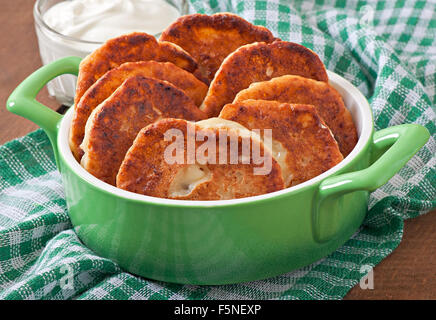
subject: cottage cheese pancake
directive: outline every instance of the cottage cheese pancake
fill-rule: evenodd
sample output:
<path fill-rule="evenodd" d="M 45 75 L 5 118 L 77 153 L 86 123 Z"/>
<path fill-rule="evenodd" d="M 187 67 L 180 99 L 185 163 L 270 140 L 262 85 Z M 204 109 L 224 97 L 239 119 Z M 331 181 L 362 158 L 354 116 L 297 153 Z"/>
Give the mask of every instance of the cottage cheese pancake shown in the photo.
<path fill-rule="evenodd" d="M 200 111 L 185 93 L 168 82 L 140 76 L 135 76 L 128 79 L 107 99 L 94 110 L 87 121 L 84 138 L 81 147 L 84 152 L 81 163 L 84 168 L 99 179 L 114 185 L 117 172 L 121 163 L 137 134 L 141 129 L 157 120 L 168 117 L 188 119 L 197 121 L 205 118 L 204 113 Z"/>
<path fill-rule="evenodd" d="M 358 139 L 356 129 L 351 114 L 345 106 L 341 96 L 335 89 L 326 82 L 318 81 L 298 76 L 287 75 L 262 82 L 254 83 L 248 88 L 238 93 L 234 101 L 235 103 L 249 99 L 255 99 L 272 100 L 294 104 L 309 104 L 314 105 L 318 113 L 332 132 L 339 145 L 339 147 L 344 157 L 350 153 L 356 144 Z"/>
<path fill-rule="evenodd" d="M 230 13 L 218 13 L 213 15 L 197 14 L 186 15 L 180 18 L 172 24 L 162 33 L 161 40 L 173 42 L 184 49 L 197 61 L 201 75 L 205 78 L 207 83 L 210 83 L 224 59 L 231 53 L 241 46 L 247 44 L 255 42 L 272 42 L 275 38 L 269 30 L 263 27 L 254 25 L 234 14 Z"/>
<path fill-rule="evenodd" d="M 272 129 L 272 147 L 273 155 L 281 166 L 285 187 L 293 186 L 308 180 L 326 171 L 341 161 L 343 157 L 339 150 L 338 145 L 330 131 L 323 121 L 318 115 L 315 108 L 310 105 L 279 103 L 275 101 L 255 100 L 246 100 L 227 105 L 221 110 L 220 118 L 236 121 L 249 129 Z"/>
<path fill-rule="evenodd" d="M 71 151 L 79 162 L 83 154 L 80 145 L 83 140 L 86 122 L 89 116 L 94 109 L 107 98 L 128 78 L 137 75 L 159 79 L 168 81 L 183 91 L 189 96 L 198 107 L 201 104 L 208 89 L 206 85 L 190 73 L 169 62 L 143 61 L 138 62 L 129 62 L 125 63 L 120 66 L 109 71 L 90 87 L 82 97 L 77 105 L 75 106 L 69 139 Z"/>
<path fill-rule="evenodd" d="M 178 119 L 163 119 L 142 129 L 139 133 L 124 159 L 117 176 L 117 187 L 126 190 L 146 195 L 164 198 L 191 200 L 222 200 L 247 197 L 277 191 L 284 187 L 280 166 L 272 157 L 271 151 L 265 147 L 261 140 L 239 124 L 224 120 L 216 119 L 207 120 L 194 123 Z M 194 162 L 188 163 L 188 140 L 193 138 L 195 142 L 195 149 L 200 150 L 202 143 L 191 136 L 190 131 L 205 136 L 219 136 L 220 132 L 226 135 L 226 139 L 219 143 L 219 138 L 213 141 L 216 152 L 215 163 L 208 162 L 204 163 Z M 259 168 L 264 164 L 255 164 L 252 154 L 243 161 L 230 162 L 230 140 L 236 141 L 237 147 L 237 158 L 241 159 L 243 155 L 242 148 L 242 139 L 247 139 L 251 143 L 257 143 L 263 156 L 268 155 L 271 162 L 271 167 L 268 174 L 256 174 L 254 169 Z M 168 163 L 165 157 L 165 152 L 172 142 L 165 138 L 165 133 L 170 130 L 178 130 L 181 134 L 180 147 L 185 156 L 180 163 Z M 226 152 L 226 163 L 221 163 L 218 158 L 222 152 Z"/>
<path fill-rule="evenodd" d="M 189 54 L 178 46 L 172 43 L 166 42 L 159 42 L 151 35 L 144 33 L 135 32 L 129 34 L 117 37 L 109 40 L 85 58 L 80 64 L 75 99 L 75 105 L 77 105 L 86 90 L 108 71 L 126 62 L 132 62 L 152 60 L 162 62 L 171 62 L 181 68 L 193 73 L 197 69 L 197 64 Z"/>
<path fill-rule="evenodd" d="M 251 83 L 268 80 L 283 75 L 292 74 L 327 82 L 328 78 L 324 65 L 316 54 L 312 51 L 296 43 L 281 41 L 275 41 L 272 43 L 255 43 L 246 45 L 241 47 L 227 57 L 223 62 L 210 85 L 208 93 L 201 108 L 204 111 L 210 116 L 217 116 L 225 104 L 232 102 L 238 92 L 249 87 Z"/>

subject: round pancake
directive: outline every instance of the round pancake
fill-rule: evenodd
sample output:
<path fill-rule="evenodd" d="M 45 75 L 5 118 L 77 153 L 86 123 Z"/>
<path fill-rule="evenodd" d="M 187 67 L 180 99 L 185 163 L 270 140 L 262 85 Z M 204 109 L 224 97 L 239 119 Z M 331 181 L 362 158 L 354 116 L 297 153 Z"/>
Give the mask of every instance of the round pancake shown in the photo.
<path fill-rule="evenodd" d="M 180 89 L 165 81 L 138 76 L 126 79 L 120 87 L 91 113 L 86 125 L 84 138 L 81 147 L 84 152 L 81 163 L 86 170 L 98 178 L 110 184 L 114 184 L 117 172 L 125 154 L 131 145 L 137 134 L 142 128 L 155 121 L 167 117 L 188 119 L 197 121 L 205 118 L 205 114 L 197 108 L 190 98 Z"/>
<path fill-rule="evenodd" d="M 142 129 L 139 133 L 124 159 L 117 176 L 117 187 L 125 190 L 156 197 L 187 200 L 222 200 L 254 196 L 279 190 L 284 187 L 280 166 L 271 156 L 271 151 L 265 148 L 259 137 L 252 136 L 250 131 L 236 123 L 215 118 L 194 123 L 178 119 L 163 119 Z M 239 162 L 230 164 L 229 156 L 231 150 L 229 146 L 231 139 L 236 142 L 238 149 L 236 155 L 241 157 L 241 146 L 243 137 L 251 143 L 258 143 L 262 154 L 270 156 L 271 164 L 269 174 L 254 174 L 254 169 L 263 165 L 255 164 L 252 157 L 244 164 Z M 194 130 L 196 135 L 214 135 L 218 137 L 220 132 L 226 134 L 224 143 L 219 143 L 219 138 L 212 140 L 216 150 L 215 165 L 209 162 L 201 163 L 194 161 L 188 163 L 188 139 L 195 139 Z M 179 130 L 182 137 L 178 145 L 183 152 L 181 163 L 168 163 L 165 153 L 170 144 L 175 143 L 173 139 L 165 139 L 165 134 L 171 130 Z M 220 163 L 218 159 L 219 154 L 226 149 L 226 163 Z M 203 142 L 197 140 L 194 148 L 198 151 Z"/>
<path fill-rule="evenodd" d="M 345 106 L 341 96 L 334 88 L 327 83 L 298 76 L 286 75 L 262 82 L 254 83 L 247 89 L 243 90 L 237 94 L 234 103 L 244 100 L 251 99 L 273 100 L 281 102 L 300 104 L 310 104 L 315 106 L 319 115 L 321 116 L 334 135 L 339 145 L 340 149 L 345 158 L 352 150 L 358 141 L 357 132 L 351 114 Z"/>
<path fill-rule="evenodd" d="M 280 76 L 288 74 L 299 75 L 305 77 L 327 82 L 328 78 L 324 65 L 316 54 L 312 51 L 296 43 L 280 41 L 275 41 L 272 43 L 255 43 L 246 45 L 241 47 L 227 57 L 223 62 L 210 85 L 208 92 L 201 108 L 204 111 L 210 116 L 217 116 L 224 105 L 232 102 L 237 93 L 242 90 L 249 87 L 250 83 L 268 80 Z"/>
<path fill-rule="evenodd" d="M 199 14 L 192 14 L 181 17 L 168 27 L 161 35 L 160 40 L 169 41 L 177 44 L 185 50 L 197 61 L 199 70 L 202 76 L 210 83 L 223 60 L 231 53 L 241 46 L 247 44 L 255 42 L 271 42 L 275 39 L 271 32 L 264 27 L 254 25 L 234 14 L 230 13 L 218 13 L 213 15 Z"/>
<path fill-rule="evenodd" d="M 326 171 L 341 161 L 343 157 L 332 134 L 312 105 L 290 104 L 273 101 L 257 100 L 247 100 L 225 105 L 220 114 L 220 118 L 238 122 L 249 129 L 272 129 L 272 151 L 275 158 L 281 166 L 285 187 L 293 186 L 308 180 Z"/>
<path fill-rule="evenodd" d="M 178 67 L 172 63 L 168 62 L 144 61 L 138 62 L 127 62 L 109 71 L 94 83 L 85 93 L 75 107 L 72 122 L 69 139 L 70 147 L 76 159 L 80 162 L 83 152 L 79 147 L 83 140 L 86 122 L 92 111 L 102 102 L 113 93 L 113 91 L 123 83 L 123 81 L 132 76 L 139 75 L 168 81 L 185 92 L 188 97 L 189 97 L 199 106 L 203 100 L 208 88 L 204 83 L 199 80 L 193 75 L 185 70 Z"/>
<path fill-rule="evenodd" d="M 151 35 L 144 33 L 135 32 L 129 34 L 120 36 L 109 40 L 82 60 L 80 64 L 75 97 L 75 105 L 79 102 L 82 96 L 90 86 L 108 71 L 120 65 L 125 62 L 131 62 L 152 60 L 164 62 L 171 62 L 181 68 L 193 73 L 197 69 L 197 64 L 189 54 L 178 46 L 174 44 L 166 42 L 159 42 Z"/>

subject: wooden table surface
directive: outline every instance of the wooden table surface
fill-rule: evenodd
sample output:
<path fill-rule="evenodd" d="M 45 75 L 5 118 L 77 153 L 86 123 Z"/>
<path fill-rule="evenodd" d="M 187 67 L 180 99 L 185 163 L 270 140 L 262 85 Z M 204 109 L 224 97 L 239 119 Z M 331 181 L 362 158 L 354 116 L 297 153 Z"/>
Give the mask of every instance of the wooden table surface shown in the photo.
<path fill-rule="evenodd" d="M 359 285 L 353 288 L 344 299 L 436 299 L 436 210 L 426 215 L 405 222 L 404 238 L 398 248 L 382 262 L 374 268 L 374 289 L 362 290 Z M 33 21 L 32 8 L 34 2 L 29 0 L 15 0 L 2 3 L 2 9 L 0 13 L 0 19 L 3 23 L 0 33 L 0 40 L 2 44 L 0 48 L 0 104 L 0 144 L 1 144 L 34 130 L 38 127 L 29 121 L 9 113 L 5 108 L 6 99 L 14 88 L 27 76 L 41 65 Z M 49 96 L 45 88 L 38 97 L 39 101 L 56 110 L 60 105 Z"/>

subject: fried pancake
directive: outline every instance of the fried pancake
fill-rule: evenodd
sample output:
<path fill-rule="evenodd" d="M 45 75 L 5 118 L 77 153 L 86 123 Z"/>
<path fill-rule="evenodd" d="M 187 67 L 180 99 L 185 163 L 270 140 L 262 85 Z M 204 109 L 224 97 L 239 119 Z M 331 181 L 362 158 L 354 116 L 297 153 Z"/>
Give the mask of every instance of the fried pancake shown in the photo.
<path fill-rule="evenodd" d="M 191 98 L 197 106 L 201 105 L 208 88 L 204 83 L 199 80 L 193 75 L 185 70 L 178 67 L 172 63 L 168 62 L 144 61 L 138 62 L 129 62 L 125 63 L 120 66 L 109 71 L 92 85 L 84 94 L 77 105 L 75 106 L 69 139 L 70 147 L 76 159 L 80 162 L 83 152 L 80 148 L 84 136 L 86 121 L 93 110 L 102 102 L 107 98 L 128 78 L 132 76 L 139 75 L 168 81 L 185 92 L 187 96 Z"/>
<path fill-rule="evenodd" d="M 250 131 L 237 123 L 218 118 L 214 118 L 194 123 L 178 119 L 163 119 L 142 129 L 139 133 L 124 159 L 117 176 L 117 187 L 125 190 L 156 197 L 187 200 L 221 200 L 248 197 L 280 190 L 284 187 L 280 166 L 272 157 L 271 151 L 263 146 L 259 136 L 251 135 Z M 243 157 L 242 146 L 244 139 L 253 145 L 257 144 L 261 153 L 270 160 L 270 170 L 266 172 L 255 174 L 256 169 L 260 169 L 264 164 L 255 164 L 253 154 L 245 158 L 245 163 L 241 163 Z M 208 161 L 199 161 L 199 151 L 204 141 L 197 141 L 199 136 L 214 137 L 210 141 L 216 152 L 207 151 Z M 167 157 L 169 153 L 173 154 L 172 144 L 179 148 L 180 161 L 173 161 Z M 198 155 L 189 162 L 188 158 L 188 140 L 192 141 L 192 147 L 195 143 L 194 151 L 189 153 Z M 166 136 L 170 131 L 178 133 L 178 138 L 173 136 Z M 236 149 L 232 149 L 230 141 L 234 141 Z M 236 161 L 231 162 L 231 154 L 236 157 Z"/>
<path fill-rule="evenodd" d="M 264 27 L 254 25 L 234 14 L 228 13 L 218 13 L 213 15 L 197 14 L 192 14 L 181 17 L 168 27 L 161 35 L 160 40 L 169 41 L 177 44 L 185 50 L 197 61 L 199 70 L 202 76 L 210 83 L 223 60 L 231 53 L 241 46 L 255 42 L 271 42 L 275 39 L 271 32 Z"/>
<path fill-rule="evenodd" d="M 351 114 L 345 106 L 341 96 L 334 88 L 327 83 L 304 78 L 299 76 L 286 75 L 271 80 L 252 84 L 248 89 L 243 90 L 237 94 L 234 103 L 244 100 L 251 99 L 273 100 L 283 102 L 298 104 L 310 104 L 315 106 L 319 115 L 321 116 L 334 135 L 339 145 L 339 147 L 344 157 L 350 153 L 356 144 L 358 139 L 356 129 L 353 122 Z"/>
<path fill-rule="evenodd" d="M 89 87 L 108 71 L 126 62 L 146 61 L 151 60 L 162 62 L 171 62 L 181 68 L 193 73 L 197 69 L 197 64 L 189 54 L 178 46 L 174 44 L 166 42 L 159 42 L 151 35 L 144 33 L 136 32 L 120 36 L 109 40 L 85 58 L 80 64 L 74 104 L 78 103 L 83 95 Z"/>
<path fill-rule="evenodd" d="M 81 163 L 85 169 L 98 178 L 111 184 L 115 184 L 115 179 L 120 165 L 127 151 L 138 133 L 142 128 L 155 121 L 167 117 L 188 119 L 197 121 L 205 118 L 205 114 L 199 110 L 189 97 L 181 90 L 168 82 L 140 76 L 135 76 L 129 78 L 108 98 L 92 112 L 86 124 L 85 135 L 81 147 L 84 152 Z"/>
<path fill-rule="evenodd" d="M 210 116 L 217 116 L 224 105 L 232 102 L 237 93 L 242 90 L 249 87 L 250 83 L 268 80 L 280 76 L 288 74 L 299 75 L 305 77 L 327 82 L 328 78 L 325 67 L 317 55 L 312 51 L 296 43 L 280 41 L 276 41 L 270 44 L 264 43 L 255 43 L 246 45 L 241 47 L 227 57 L 223 62 L 210 85 L 208 92 L 201 108 L 204 111 Z"/>
<path fill-rule="evenodd" d="M 318 115 L 315 108 L 311 105 L 293 104 L 262 100 L 247 100 L 225 105 L 220 114 L 220 118 L 238 122 L 250 130 L 257 129 L 272 129 L 272 150 L 274 157 L 281 166 L 285 187 L 293 186 L 308 180 L 326 171 L 340 162 L 343 158 L 337 143 L 329 129 Z"/>

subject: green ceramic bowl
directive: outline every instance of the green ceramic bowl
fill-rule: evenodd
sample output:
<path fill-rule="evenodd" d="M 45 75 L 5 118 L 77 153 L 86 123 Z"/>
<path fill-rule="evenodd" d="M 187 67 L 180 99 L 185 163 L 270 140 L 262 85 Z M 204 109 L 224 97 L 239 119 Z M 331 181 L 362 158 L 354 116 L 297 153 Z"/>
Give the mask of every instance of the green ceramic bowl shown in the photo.
<path fill-rule="evenodd" d="M 124 191 L 99 180 L 84 170 L 74 158 L 68 146 L 68 138 L 72 109 L 62 116 L 34 100 L 36 95 L 48 81 L 59 75 L 78 73 L 79 58 L 71 57 L 59 60 L 38 70 L 21 83 L 11 95 L 6 106 L 10 111 L 33 121 L 45 130 L 53 146 L 57 164 L 62 176 L 69 213 L 76 232 L 82 241 L 99 255 L 115 260 L 125 270 L 148 278 L 176 283 L 199 284 L 225 284 L 257 280 L 282 274 L 314 262 L 328 255 L 342 245 L 359 228 L 366 214 L 369 193 L 387 182 L 428 140 L 429 134 L 425 128 L 418 125 L 409 124 L 397 126 L 374 132 L 371 110 L 367 101 L 357 88 L 333 72 L 329 72 L 330 83 L 339 91 L 352 115 L 359 133 L 359 140 L 354 150 L 339 164 L 321 175 L 299 185 L 269 194 L 240 199 L 215 201 L 191 201 L 160 199 Z"/>

